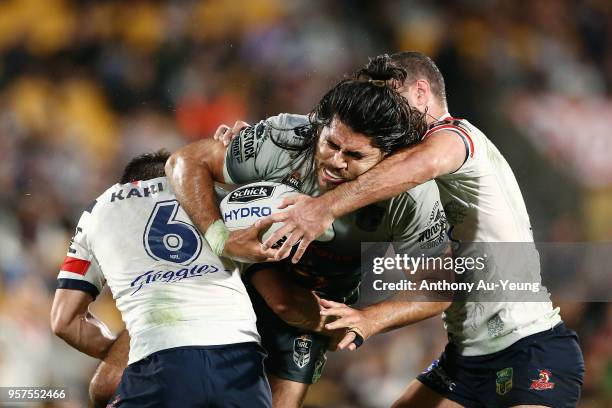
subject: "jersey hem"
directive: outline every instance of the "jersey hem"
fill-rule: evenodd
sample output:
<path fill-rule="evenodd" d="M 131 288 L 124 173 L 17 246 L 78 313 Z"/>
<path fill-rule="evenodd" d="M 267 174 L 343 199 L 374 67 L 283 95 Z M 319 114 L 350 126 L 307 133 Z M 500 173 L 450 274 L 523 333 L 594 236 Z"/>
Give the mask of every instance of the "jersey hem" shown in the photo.
<path fill-rule="evenodd" d="M 557 325 L 562 322 L 562 318 L 558 315 L 543 322 L 536 322 L 526 327 L 525 326 L 495 340 L 493 345 L 487 347 L 482 344 L 486 342 L 491 342 L 491 340 L 482 341 L 470 346 L 462 346 L 459 344 L 454 343 L 457 348 L 458 354 L 465 357 L 482 356 L 492 354 L 504 350 L 523 338 L 548 330 L 552 330 Z"/>
<path fill-rule="evenodd" d="M 130 333 L 130 351 L 128 365 L 139 361 L 156 352 L 172 348 L 190 346 L 217 346 L 251 342 L 260 343 L 260 338 L 254 320 L 240 320 L 232 322 L 217 322 L 205 320 L 188 322 L 178 325 L 165 325 L 143 330 L 134 334 Z"/>

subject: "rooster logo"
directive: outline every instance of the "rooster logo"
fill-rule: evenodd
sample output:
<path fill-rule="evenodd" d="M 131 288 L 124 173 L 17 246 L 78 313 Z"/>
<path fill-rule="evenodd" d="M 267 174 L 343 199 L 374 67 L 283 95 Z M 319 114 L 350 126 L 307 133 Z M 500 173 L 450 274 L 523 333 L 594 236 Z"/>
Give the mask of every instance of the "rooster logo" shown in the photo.
<path fill-rule="evenodd" d="M 530 389 L 537 390 L 542 390 L 553 389 L 556 384 L 549 381 L 552 375 L 549 370 L 543 369 L 545 370 L 539 370 L 538 379 L 532 381 Z"/>

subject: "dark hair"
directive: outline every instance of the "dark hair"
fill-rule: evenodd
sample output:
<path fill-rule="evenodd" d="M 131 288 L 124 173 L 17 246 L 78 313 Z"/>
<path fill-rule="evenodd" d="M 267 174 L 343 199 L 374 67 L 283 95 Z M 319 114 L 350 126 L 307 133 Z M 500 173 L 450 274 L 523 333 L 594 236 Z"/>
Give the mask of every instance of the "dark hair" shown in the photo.
<path fill-rule="evenodd" d="M 432 93 L 437 97 L 443 106 L 446 106 L 446 92 L 444 79 L 440 71 L 432 59 L 423 53 L 412 51 L 405 51 L 392 54 L 390 57 L 392 63 L 398 67 L 403 68 L 406 72 L 407 76 L 404 80 L 405 83 L 411 83 L 421 78 L 425 79 L 429 82 Z"/>
<path fill-rule="evenodd" d="M 321 128 L 330 124 L 335 117 L 354 131 L 372 137 L 373 145 L 379 148 L 386 154 L 390 154 L 401 148 L 415 144 L 419 141 L 425 132 L 427 127 L 424 115 L 415 109 L 409 106 L 408 102 L 393 87 L 393 81 L 403 82 L 407 75 L 404 69 L 392 64 L 388 55 L 382 55 L 369 60 L 369 64 L 352 78 L 341 82 L 329 91 L 321 100 L 311 114 L 311 122 Z"/>
<path fill-rule="evenodd" d="M 305 160 L 314 156 L 318 136 L 322 128 L 329 125 L 336 118 L 355 132 L 363 134 L 372 138 L 372 144 L 388 155 L 401 148 L 410 146 L 420 141 L 427 128 L 424 114 L 409 106 L 408 102 L 395 90 L 392 81 L 403 81 L 406 77 L 405 69 L 392 64 L 388 55 L 383 55 L 372 59 L 367 67 L 351 78 L 343 80 L 326 93 L 310 114 L 310 125 L 307 131 L 300 129 L 304 142 L 298 146 L 272 140 L 278 146 L 304 155 Z"/>
<path fill-rule="evenodd" d="M 148 153 L 137 156 L 130 160 L 124 169 L 120 182 L 122 184 L 140 180 L 146 180 L 155 178 L 165 176 L 165 172 L 164 168 L 166 162 L 170 156 L 170 153 L 164 149 L 162 149 L 155 152 Z"/>

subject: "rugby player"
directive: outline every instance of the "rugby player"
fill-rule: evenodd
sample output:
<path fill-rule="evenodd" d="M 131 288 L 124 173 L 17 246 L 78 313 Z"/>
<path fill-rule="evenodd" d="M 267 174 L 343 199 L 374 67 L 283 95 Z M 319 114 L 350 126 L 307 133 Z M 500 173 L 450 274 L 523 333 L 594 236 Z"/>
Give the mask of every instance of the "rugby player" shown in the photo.
<path fill-rule="evenodd" d="M 232 234 L 226 230 L 216 204 L 210 198 L 214 181 L 232 184 L 242 184 L 261 180 L 284 182 L 307 194 L 317 195 L 335 188 L 342 181 L 356 178 L 399 149 L 417 142 L 426 128 L 423 115 L 410 108 L 406 102 L 385 80 L 402 81 L 406 75 L 403 69 L 391 66 L 386 56 L 375 59 L 369 70 L 370 80 L 352 79 L 342 81 L 325 95 L 310 116 L 282 114 L 243 129 L 227 148 L 211 139 L 202 140 L 184 147 L 173 154 L 167 165 L 167 173 L 177 197 L 198 227 L 202 228 L 222 255 L 242 259 L 259 260 L 262 256 L 234 244 Z M 300 264 L 280 273 L 290 284 L 314 290 L 319 297 L 350 304 L 357 299 L 361 275 L 359 264 L 362 241 L 402 241 L 396 251 L 409 252 L 415 249 L 435 255 L 443 254 L 447 246 L 445 219 L 435 182 L 428 182 L 408 192 L 400 192 L 394 197 L 337 219 L 333 223 L 333 239 L 326 242 L 317 242 Z M 301 405 L 309 386 L 319 378 L 325 361 L 325 353 L 329 339 L 323 335 L 294 328 L 282 322 L 273 312 L 285 308 L 301 308 L 290 289 L 276 279 L 277 265 L 266 263 L 253 265 L 246 273 L 264 347 L 269 355 L 266 366 L 273 393 L 274 407 L 297 407 Z M 440 314 L 450 302 L 420 302 L 417 307 L 409 307 L 414 302 L 404 299 L 402 311 L 385 317 L 389 328 L 408 318 L 418 321 Z M 275 287 L 264 294 L 265 288 Z"/>
<path fill-rule="evenodd" d="M 280 258 L 288 256 L 293 245 L 301 240 L 298 250 L 292 255 L 292 261 L 297 262 L 313 239 L 324 233 L 334 220 L 356 210 L 436 179 L 450 226 L 450 239 L 459 244 L 464 256 L 478 246 L 471 243 L 533 243 L 530 221 L 519 186 L 509 165 L 499 151 L 481 131 L 466 120 L 452 117 L 448 110 L 443 76 L 431 58 L 417 52 L 402 52 L 390 56 L 395 64 L 407 70 L 406 80 L 394 84 L 411 105 L 426 115 L 428 127 L 420 142 L 386 158 L 367 172 L 352 180 L 337 180 L 339 185 L 318 197 L 300 194 L 284 200 L 287 211 L 270 216 L 275 221 L 283 221 L 285 225 L 270 236 L 264 244 L 264 249 L 284 235 L 290 236 L 276 256 Z M 444 315 L 450 341 L 439 359 L 411 383 L 394 407 L 506 407 L 510 406 L 549 407 L 574 407 L 579 399 L 584 372 L 584 363 L 575 333 L 565 327 L 556 308 L 549 302 L 479 302 L 469 300 L 462 302 L 454 302 Z M 333 309 L 327 313 L 346 318 L 327 326 L 331 328 L 358 327 L 367 337 L 368 327 L 377 325 L 357 310 L 323 301 L 323 305 Z M 499 261 L 499 273 L 511 273 L 503 261 Z M 348 340 L 340 345 L 345 348 L 355 334 L 350 332 Z M 535 381 L 544 377 L 545 385 Z M 539 264 L 534 268 L 539 276 Z"/>
<path fill-rule="evenodd" d="M 58 277 L 58 284 L 51 312 L 51 323 L 54 333 L 78 350 L 96 358 L 105 359 L 97 376 L 114 389 L 116 383 L 114 373 L 123 371 L 128 347 L 128 336 L 124 332 L 116 341 L 106 326 L 87 310 L 105 284 L 109 286 L 129 333 L 129 360 L 116 393 L 109 406 L 118 407 L 206 407 L 210 406 L 271 407 L 271 395 L 263 365 L 264 356 L 256 326 L 256 318 L 237 265 L 233 261 L 216 256 L 187 216 L 172 192 L 164 173 L 164 165 L 170 154 L 163 151 L 134 158 L 126 167 L 120 181 L 102 194 L 83 212 Z M 260 232 L 256 227 L 242 232 L 256 234 Z"/>

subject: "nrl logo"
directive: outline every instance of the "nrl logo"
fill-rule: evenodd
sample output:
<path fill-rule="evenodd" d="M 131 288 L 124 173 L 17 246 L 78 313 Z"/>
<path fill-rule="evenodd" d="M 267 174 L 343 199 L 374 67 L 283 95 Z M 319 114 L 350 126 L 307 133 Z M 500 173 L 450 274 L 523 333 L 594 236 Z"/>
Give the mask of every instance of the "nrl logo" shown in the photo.
<path fill-rule="evenodd" d="M 310 362 L 312 345 L 312 340 L 310 335 L 302 335 L 294 340 L 293 349 L 293 361 L 299 368 L 303 368 Z"/>
<path fill-rule="evenodd" d="M 281 182 L 290 186 L 294 188 L 300 192 L 303 182 L 302 182 L 300 173 L 298 171 L 294 171 L 294 172 L 284 177 Z"/>
<path fill-rule="evenodd" d="M 496 393 L 499 395 L 503 395 L 507 393 L 512 389 L 513 385 L 513 367 L 508 367 L 510 368 L 505 368 L 501 370 L 496 373 Z"/>
<path fill-rule="evenodd" d="M 237 189 L 230 193 L 228 200 L 229 203 L 247 203 L 272 196 L 275 187 L 273 186 L 261 185 L 263 186 L 253 186 L 241 188 Z"/>

